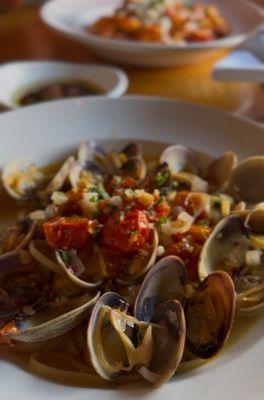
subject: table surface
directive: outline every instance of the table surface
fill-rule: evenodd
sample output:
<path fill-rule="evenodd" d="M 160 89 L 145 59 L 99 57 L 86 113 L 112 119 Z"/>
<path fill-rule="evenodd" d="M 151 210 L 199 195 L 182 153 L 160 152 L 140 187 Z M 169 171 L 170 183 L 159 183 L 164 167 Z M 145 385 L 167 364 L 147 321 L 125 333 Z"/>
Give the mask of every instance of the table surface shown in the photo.
<path fill-rule="evenodd" d="M 217 107 L 242 114 L 253 113 L 258 114 L 260 107 L 260 98 L 262 99 L 262 89 L 259 85 L 245 82 L 238 83 L 232 82 L 217 82 L 212 80 L 211 73 L 213 64 L 227 52 L 218 50 L 211 60 L 199 64 L 160 69 L 136 67 L 123 67 L 130 78 L 129 94 L 138 94 L 163 96 L 185 100 Z M 84 45 L 64 37 L 48 27 L 41 21 L 37 7 L 31 6 L 25 6 L 8 13 L 0 14 L 0 62 L 27 59 L 47 59 L 73 61 L 87 63 L 103 63 L 104 61 L 96 56 Z"/>

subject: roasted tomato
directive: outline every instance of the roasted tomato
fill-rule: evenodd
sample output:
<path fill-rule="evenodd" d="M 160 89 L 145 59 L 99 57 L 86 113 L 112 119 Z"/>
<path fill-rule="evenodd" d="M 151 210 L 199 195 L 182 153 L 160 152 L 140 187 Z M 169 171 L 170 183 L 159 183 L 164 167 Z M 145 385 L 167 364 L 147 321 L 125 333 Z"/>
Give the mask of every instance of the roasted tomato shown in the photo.
<path fill-rule="evenodd" d="M 47 241 L 52 248 L 57 249 L 66 249 L 64 250 L 76 249 L 77 250 L 90 245 L 92 241 L 92 235 L 89 231 L 93 222 L 86 218 L 70 217 L 55 217 L 50 220 L 43 225 L 45 235 Z"/>
<path fill-rule="evenodd" d="M 126 254 L 132 254 L 138 251 L 148 240 L 150 234 L 150 230 L 148 218 L 144 211 L 136 210 L 132 210 L 125 213 L 121 212 L 111 215 L 106 222 L 101 233 L 102 242 L 104 246 L 116 252 Z"/>
<path fill-rule="evenodd" d="M 171 208 L 166 199 L 162 196 L 161 195 L 154 205 L 154 217 L 158 219 L 162 217 L 168 217 L 169 213 L 170 215 Z"/>
<path fill-rule="evenodd" d="M 201 246 L 196 243 L 191 236 L 186 236 L 180 241 L 176 243 L 169 245 L 164 254 L 163 257 L 171 255 L 175 255 L 182 259 L 185 265 L 187 271 L 188 279 L 191 281 L 198 281 L 198 262 L 201 249 Z"/>
<path fill-rule="evenodd" d="M 179 257 L 184 261 L 188 274 L 188 278 L 192 281 L 196 281 L 198 278 L 198 263 L 201 250 L 204 243 L 210 234 L 211 229 L 206 226 L 202 225 L 193 225 L 188 231 L 183 234 L 177 234 L 172 236 L 176 243 L 169 245 L 165 252 L 164 256 L 175 255 Z"/>

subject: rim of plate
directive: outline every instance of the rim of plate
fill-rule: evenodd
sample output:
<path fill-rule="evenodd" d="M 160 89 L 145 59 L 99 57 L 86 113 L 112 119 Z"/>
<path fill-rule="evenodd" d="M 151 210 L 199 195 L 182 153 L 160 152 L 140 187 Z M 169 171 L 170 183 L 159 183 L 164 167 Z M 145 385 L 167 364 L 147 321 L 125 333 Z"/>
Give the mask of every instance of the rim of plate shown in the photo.
<path fill-rule="evenodd" d="M 56 14 L 53 14 L 54 10 L 58 10 L 59 6 L 63 7 L 68 4 L 72 3 L 72 0 L 49 0 L 40 8 L 40 15 L 44 22 L 53 28 L 73 37 L 77 38 L 81 41 L 89 44 L 98 45 L 104 47 L 113 46 L 120 49 L 144 51 L 146 50 L 171 51 L 210 50 L 208 49 L 225 48 L 232 47 L 238 45 L 250 35 L 257 31 L 264 18 L 264 9 L 259 5 L 248 0 L 228 0 L 228 2 L 237 3 L 237 7 L 247 7 L 255 12 L 255 17 L 259 19 L 258 24 L 247 31 L 233 36 L 228 36 L 224 38 L 206 42 L 188 43 L 183 45 L 169 44 L 164 44 L 143 42 L 121 39 L 107 39 L 90 33 L 76 27 L 71 27 L 60 20 Z M 85 0 L 79 0 L 80 4 L 85 6 Z M 221 8 L 221 0 L 217 0 L 220 6 Z M 74 0 L 76 3 L 78 0 Z"/>

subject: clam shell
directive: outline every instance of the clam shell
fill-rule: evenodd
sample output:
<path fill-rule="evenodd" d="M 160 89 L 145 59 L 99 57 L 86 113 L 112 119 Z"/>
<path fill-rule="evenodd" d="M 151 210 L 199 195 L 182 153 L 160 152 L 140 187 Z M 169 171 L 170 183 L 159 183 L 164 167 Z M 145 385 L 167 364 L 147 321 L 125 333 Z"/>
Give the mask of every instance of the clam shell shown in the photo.
<path fill-rule="evenodd" d="M 152 318 L 153 326 L 154 351 L 148 366 L 141 367 L 138 371 L 142 377 L 155 386 L 159 386 L 167 381 L 175 374 L 182 359 L 185 345 L 186 330 L 184 312 L 181 303 L 175 300 L 168 300 L 160 305 L 156 310 Z"/>
<path fill-rule="evenodd" d="M 59 336 L 74 328 L 86 318 L 87 318 L 93 306 L 99 297 L 99 292 L 94 296 L 83 295 L 72 299 L 64 306 L 49 306 L 36 314 L 35 316 L 30 317 L 20 320 L 16 320 L 9 326 L 4 327 L 0 333 L 9 338 L 21 342 L 38 342 L 54 338 Z"/>
<path fill-rule="evenodd" d="M 33 167 L 33 165 L 24 160 L 19 159 L 15 159 L 4 165 L 2 172 L 2 179 L 3 185 L 9 195 L 16 200 L 21 201 L 25 201 L 30 200 L 34 198 L 36 194 L 38 189 L 40 188 L 44 181 L 44 176 L 42 172 L 36 168 L 34 174 L 28 175 L 28 179 L 24 179 L 24 183 L 20 183 L 20 187 L 21 193 L 13 187 L 10 181 L 10 177 L 14 174 L 18 174 L 22 171 L 25 171 L 25 176 L 29 167 Z"/>
<path fill-rule="evenodd" d="M 244 201 L 250 204 L 256 204 L 262 202 L 264 199 L 264 156 L 258 156 L 254 157 L 251 157 L 240 162 L 234 170 L 230 178 L 227 190 L 234 197 L 236 201 Z"/>
<path fill-rule="evenodd" d="M 185 307 L 186 329 L 186 337 L 187 345 L 193 354 L 200 358 L 206 359 L 213 356 L 223 347 L 227 340 L 234 320 L 235 304 L 235 292 L 232 280 L 228 274 L 223 271 L 217 271 L 208 276 L 202 283 L 197 291 L 187 302 Z"/>
<path fill-rule="evenodd" d="M 233 152 L 227 152 L 220 157 L 214 160 L 207 168 L 204 177 L 210 185 L 210 191 L 214 191 L 219 190 L 225 187 L 233 171 L 237 164 L 237 155 Z"/>
<path fill-rule="evenodd" d="M 221 263 L 225 258 L 232 250 L 237 242 L 241 243 L 241 246 L 245 245 L 246 247 L 248 244 L 248 230 L 245 225 L 242 219 L 239 215 L 230 215 L 219 222 L 216 226 L 207 240 L 204 245 L 201 253 L 198 267 L 198 271 L 201 281 L 205 279 L 208 275 L 217 269 L 221 269 Z"/>
<path fill-rule="evenodd" d="M 168 256 L 159 261 L 149 272 L 145 278 L 136 299 L 134 309 L 134 314 L 137 319 L 141 321 L 145 321 L 149 322 L 152 318 L 155 311 L 160 304 L 167 300 L 173 299 L 184 303 L 185 297 L 186 273 L 185 267 L 182 261 L 177 256 Z"/>
<path fill-rule="evenodd" d="M 84 272 L 85 268 L 82 263 L 82 262 L 76 254 L 72 252 L 71 255 L 71 260 L 67 265 L 67 262 L 63 259 L 61 250 L 57 250 L 55 253 L 58 264 L 61 268 L 61 269 L 70 280 L 76 285 L 81 288 L 88 290 L 94 289 L 98 287 L 102 284 L 102 280 L 95 282 L 90 282 L 82 280 L 82 279 L 75 274 L 74 275 L 73 268 L 72 268 L 74 263 L 80 268 L 81 268 Z"/>
<path fill-rule="evenodd" d="M 116 293 L 108 292 L 103 295 L 99 298 L 92 311 L 88 326 L 87 335 L 87 344 L 89 351 L 92 364 L 97 373 L 105 379 L 113 379 L 117 377 L 121 373 L 122 369 L 122 363 L 111 359 L 107 359 L 103 346 L 103 342 L 101 334 L 102 327 L 104 322 L 101 314 L 103 307 L 108 307 L 111 309 L 116 309 L 125 312 L 128 310 L 129 305 Z M 118 343 L 120 344 L 120 340 Z"/>
<path fill-rule="evenodd" d="M 186 147 L 178 145 L 173 145 L 166 148 L 161 155 L 160 159 L 160 163 L 167 163 L 172 173 L 175 172 L 189 172 L 195 174 L 199 174 L 199 164 L 192 150 Z"/>

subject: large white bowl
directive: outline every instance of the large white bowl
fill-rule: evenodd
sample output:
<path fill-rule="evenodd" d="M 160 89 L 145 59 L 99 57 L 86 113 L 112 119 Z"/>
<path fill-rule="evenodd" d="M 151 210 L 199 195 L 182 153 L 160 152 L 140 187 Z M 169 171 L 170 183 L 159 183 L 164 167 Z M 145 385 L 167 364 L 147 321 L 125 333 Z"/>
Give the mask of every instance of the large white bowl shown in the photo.
<path fill-rule="evenodd" d="M 263 9 L 255 4 L 251 1 L 241 0 L 201 0 L 201 3 L 211 3 L 217 5 L 230 22 L 232 29 L 232 33 L 225 38 L 204 43 L 187 44 L 182 46 L 176 45 L 169 45 L 122 40 L 104 38 L 88 33 L 85 27 L 90 25 L 97 19 L 102 16 L 111 14 L 122 2 L 122 0 L 51 0 L 44 5 L 41 11 L 41 15 L 44 21 L 52 27 L 73 38 L 88 45 L 95 53 L 107 59 L 119 62 L 130 64 L 148 66 L 172 66 L 182 64 L 193 63 L 204 60 L 212 55 L 215 50 L 220 48 L 225 49 L 234 47 L 243 41 L 247 35 L 256 29 L 259 24 L 263 21 L 264 15 Z"/>
<path fill-rule="evenodd" d="M 71 80 L 77 79 L 86 81 L 93 85 L 101 89 L 105 96 L 110 97 L 118 97 L 124 94 L 128 87 L 128 79 L 126 74 L 120 69 L 104 65 L 91 65 L 77 63 L 50 61 L 22 61 L 7 63 L 0 66 L 0 103 L 10 108 L 20 108 L 18 100 L 30 90 L 37 88 L 41 85 L 49 83 L 53 81 L 62 80 Z"/>
<path fill-rule="evenodd" d="M 255 154 L 264 154 L 264 128 L 224 113 L 198 106 L 167 100 L 134 97 L 117 99 L 95 98 L 70 99 L 29 107 L 0 116 L 0 158 L 1 164 L 14 157 L 24 157 L 39 164 L 46 164 L 74 149 L 81 140 L 94 139 L 103 140 L 106 147 L 121 146 L 120 141 L 140 139 L 144 141 L 144 147 L 147 152 L 160 148 L 158 142 L 170 142 L 184 144 L 213 155 L 218 155 L 228 149 L 237 151 L 241 158 Z M 37 378 L 0 356 L 1 386 L 0 399 L 25 400 L 82 400 L 86 399 L 97 400 L 122 400 L 126 399 L 167 400 L 263 400 L 264 341 L 262 340 L 264 328 L 264 318 L 261 318 L 247 335 L 231 347 L 223 351 L 220 356 L 200 368 L 178 375 L 168 383 L 158 389 L 144 388 L 120 388 L 105 390 L 72 387 L 56 384 Z"/>

